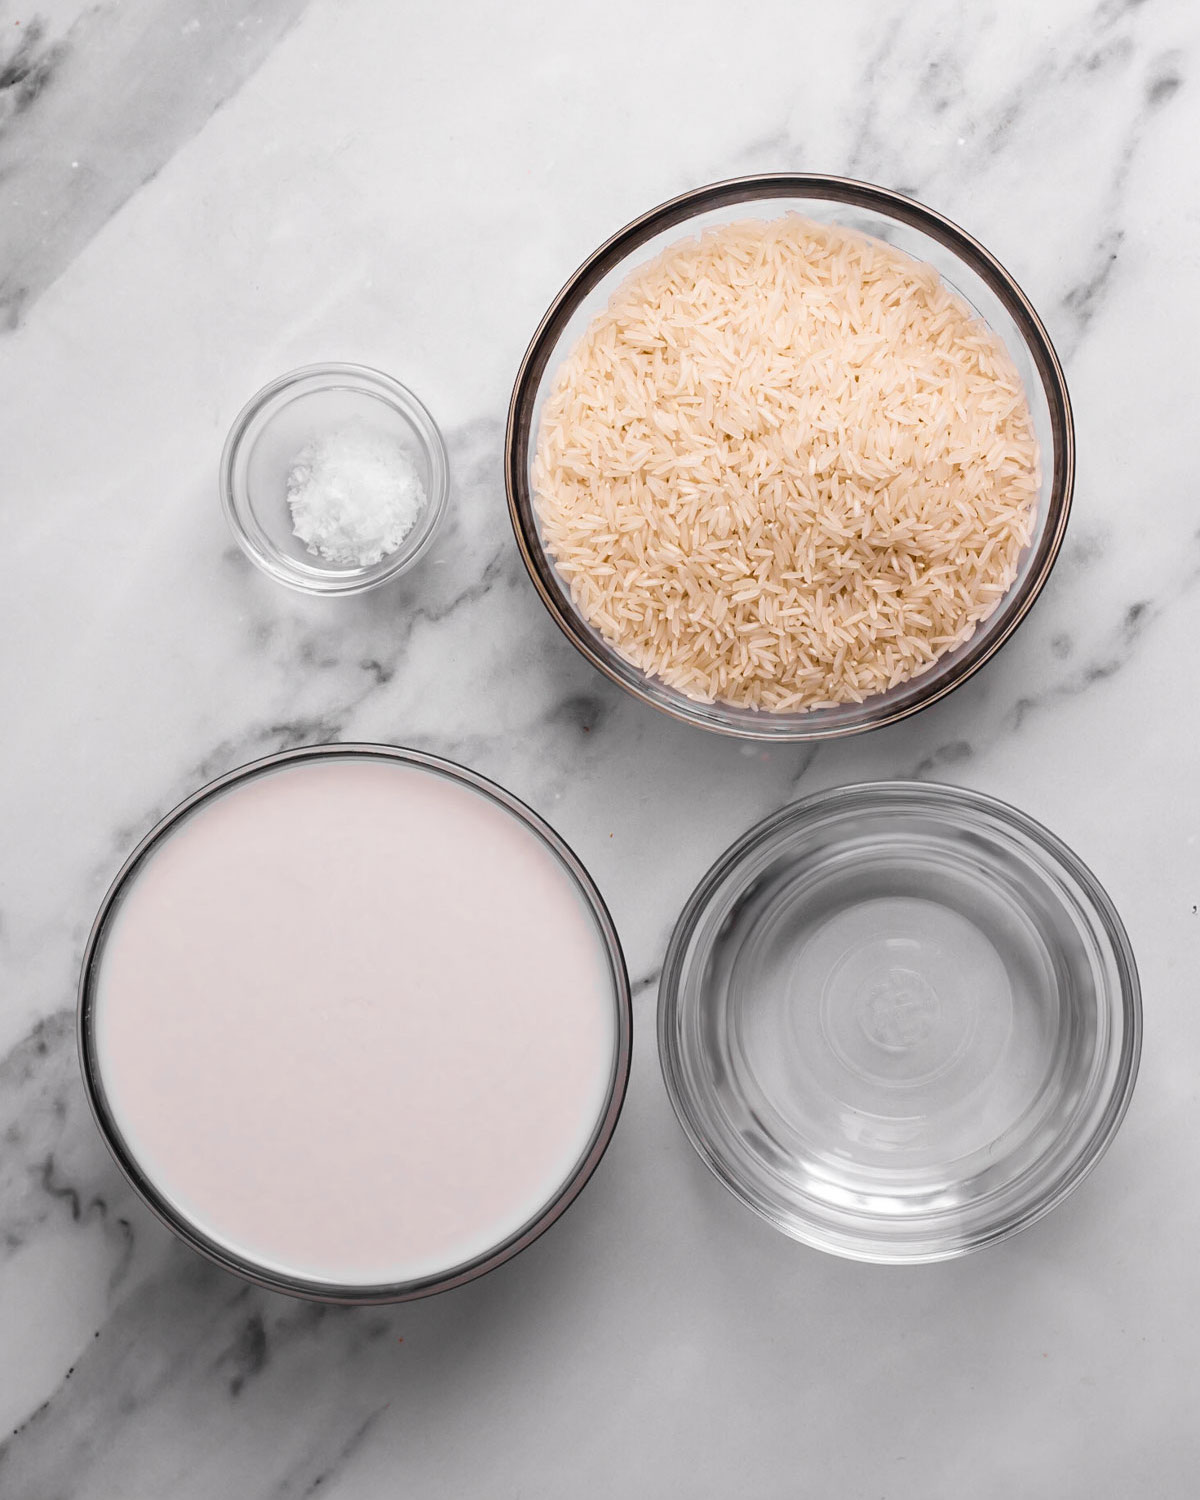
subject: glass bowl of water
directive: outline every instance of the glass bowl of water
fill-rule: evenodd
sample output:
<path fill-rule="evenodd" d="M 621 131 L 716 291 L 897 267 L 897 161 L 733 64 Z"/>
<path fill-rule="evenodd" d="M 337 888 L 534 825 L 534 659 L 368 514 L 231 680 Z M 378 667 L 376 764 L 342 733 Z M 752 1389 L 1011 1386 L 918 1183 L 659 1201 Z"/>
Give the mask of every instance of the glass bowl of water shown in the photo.
<path fill-rule="evenodd" d="M 1136 1079 L 1141 1039 L 1140 993 L 1132 950 L 1118 914 L 1094 876 L 1060 840 L 1019 810 L 972 791 L 921 783 L 895 782 L 843 787 L 790 806 L 752 829 L 713 866 L 688 902 L 671 937 L 660 994 L 659 1041 L 663 1073 L 675 1112 L 700 1157 L 737 1198 L 789 1235 L 818 1248 L 862 1261 L 908 1263 L 950 1258 L 1004 1238 L 1040 1218 L 1072 1191 L 1103 1154 L 1123 1118 Z"/>

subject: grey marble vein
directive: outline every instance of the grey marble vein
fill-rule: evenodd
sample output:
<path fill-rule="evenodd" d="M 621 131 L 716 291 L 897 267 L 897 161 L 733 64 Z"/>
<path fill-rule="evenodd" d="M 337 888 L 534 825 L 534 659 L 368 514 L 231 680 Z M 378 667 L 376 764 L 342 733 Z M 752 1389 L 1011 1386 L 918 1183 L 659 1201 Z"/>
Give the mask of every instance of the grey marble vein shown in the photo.
<path fill-rule="evenodd" d="M 1184 90 L 1186 45 L 1162 47 L 1163 32 L 1195 45 L 1195 13 L 1179 2 L 1155 7 L 1104 1 L 1083 15 L 1073 6 L 1046 9 L 1047 44 L 1029 48 L 1016 74 L 986 71 L 986 58 L 1006 29 L 1003 11 L 994 7 L 965 7 L 931 25 L 928 9 L 917 5 L 895 13 L 878 27 L 861 66 L 844 169 L 849 175 L 887 184 L 952 213 L 961 190 L 1010 170 L 1014 157 L 1034 172 L 1042 139 L 1057 113 L 1074 109 L 1084 118 L 1098 104 L 1120 122 L 1116 150 L 1094 153 L 1082 175 L 1064 186 L 1072 201 L 1062 209 L 1073 224 L 1084 206 L 1089 227 L 1070 251 L 1072 278 L 1061 291 L 1051 331 L 1067 357 L 1076 349 L 1111 288 L 1126 235 L 1124 187 L 1137 153 L 1154 149 L 1155 117 Z M 805 144 L 784 128 L 745 147 L 737 165 L 819 168 Z M 1008 259 L 1022 280 L 1018 244 Z"/>
<path fill-rule="evenodd" d="M 323 1447 L 299 1460 L 271 1491 L 272 1500 L 308 1500 L 337 1477 L 365 1441 L 386 1409 L 386 1404 L 368 1414 L 332 1452 Z"/>
<path fill-rule="evenodd" d="M 120 1188 L 111 1193 L 106 1162 L 95 1152 L 76 1070 L 74 1012 L 62 1011 L 44 1020 L 0 1062 L 0 1262 L 24 1246 L 49 1218 L 66 1216 L 77 1225 L 94 1218 L 100 1221 L 114 1252 L 116 1277 L 127 1256 L 129 1228 L 125 1213 L 129 1195 Z"/>
<path fill-rule="evenodd" d="M 7 21 L 15 7 L 0 8 L 0 36 L 20 38 L 0 53 L 0 329 L 16 327 L 42 293 L 132 195 L 155 175 L 256 70 L 302 13 L 307 0 L 192 0 L 185 10 L 151 0 L 112 0 L 78 8 L 70 26 L 59 32 L 37 15 Z M 110 86 L 113 75 L 123 80 L 120 88 Z"/>
<path fill-rule="evenodd" d="M 1184 1149 L 1200 1128 L 1190 1060 L 1200 1046 L 1193 998 L 1200 869 L 1194 696 L 1176 646 L 1200 620 L 1191 391 L 1182 372 L 1196 333 L 1194 147 L 1200 14 L 1187 0 L 1021 0 L 965 7 L 948 0 L 820 10 L 761 0 L 737 11 L 699 0 L 687 15 L 616 0 L 606 14 L 521 0 L 469 23 L 455 7 L 47 0 L 30 13 L 0 4 L 0 292 L 13 329 L 0 340 L 2 827 L 0 851 L 0 1478 L 2 1500 L 355 1500 L 652 1496 L 936 1495 L 1141 1494 L 1191 1500 L 1200 1452 L 1193 1415 L 1196 1205 Z M 531 331 L 565 275 L 605 234 L 668 193 L 730 172 L 793 169 L 853 172 L 914 193 L 975 232 L 1018 276 L 1064 353 L 1079 422 L 1079 482 L 1066 546 L 1043 597 L 1005 649 L 948 699 L 886 731 L 816 746 L 745 745 L 678 726 L 602 679 L 561 636 L 525 578 L 503 503 L 502 425 L 511 379 Z M 107 883 L 141 833 L 202 781 L 270 750 L 333 737 L 411 744 L 462 760 L 510 787 L 558 827 L 597 879 L 621 933 L 635 994 L 634 1070 L 623 1122 L 599 1173 L 560 1225 L 504 1270 L 450 1296 L 386 1310 L 319 1309 L 249 1289 L 179 1246 L 137 1201 L 97 1138 L 77 1079 L 72 1002 L 83 941 Z M 1149 1024 L 1139 1095 L 1110 1157 L 1071 1201 L 1017 1240 L 957 1264 L 892 1273 L 806 1253 L 738 1208 L 711 1180 L 676 1127 L 657 1072 L 653 1010 L 667 938 L 688 894 L 715 858 L 754 822 L 799 796 L 840 782 L 903 775 L 964 782 L 1022 805 L 1077 845 L 1118 899 L 1143 969 Z M 277 370 L 331 356 L 389 368 L 427 398 L 450 437 L 453 504 L 434 551 L 394 589 L 334 603 L 285 595 L 233 548 L 215 505 L 214 470 L 224 431 L 246 395 Z"/>

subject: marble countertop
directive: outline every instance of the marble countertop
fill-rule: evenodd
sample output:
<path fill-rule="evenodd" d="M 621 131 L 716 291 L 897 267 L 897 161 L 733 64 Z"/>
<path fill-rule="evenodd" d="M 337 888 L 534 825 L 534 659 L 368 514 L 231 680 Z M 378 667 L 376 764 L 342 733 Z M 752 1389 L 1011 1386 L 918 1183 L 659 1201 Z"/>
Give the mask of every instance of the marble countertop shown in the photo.
<path fill-rule="evenodd" d="M 34 8 L 0 3 L 0 700 L 4 705 L 0 858 L 0 1494 L 7 1500 L 382 1500 L 386 1497 L 835 1497 L 1194 1496 L 1198 1469 L 1199 1139 L 1197 676 L 1169 647 L 1200 624 L 1200 527 L 1185 352 L 1200 331 L 1200 187 L 1194 170 L 1200 15 L 1191 0 L 910 0 L 827 7 L 790 1 L 374 6 L 325 0 L 48 0 Z M 1001 655 L 946 701 L 900 726 L 814 749 L 742 745 L 677 725 L 610 687 L 562 639 L 523 575 L 503 503 L 500 439 L 511 381 L 533 326 L 568 272 L 612 230 L 665 196 L 737 172 L 774 169 L 846 172 L 912 193 L 970 229 L 1008 265 L 1041 312 L 1064 359 L 1076 404 L 1080 470 L 1067 546 L 1040 604 Z M 572 1213 L 515 1262 L 459 1292 L 388 1310 L 326 1310 L 249 1289 L 174 1242 L 132 1197 L 92 1128 L 76 1073 L 72 1000 L 83 940 L 105 886 L 136 836 L 202 780 L 267 751 L 332 738 L 399 742 L 453 756 L 505 784 L 550 820 L 579 852 L 611 904 L 636 984 L 636 1048 L 630 1097 L 612 1149 Z M 674 915 L 709 862 L 754 820 L 796 796 L 852 778 L 945 778 L 1001 795 L 1048 823 L 1091 863 L 1123 913 L 1141 965 L 1147 1021 L 1142 1076 L 1126 1123 L 1103 1164 L 1056 1213 L 1001 1247 L 930 1269 L 872 1269 L 805 1250 L 758 1222 L 711 1181 L 673 1120 L 656 1067 L 653 1024 L 657 972 Z M 229 422 L 250 393 L 279 371 L 322 358 L 377 364 L 418 390 L 446 429 L 454 472 L 452 515 L 430 559 L 397 586 L 354 601 L 307 600 L 273 587 L 233 546 L 216 502 L 215 464 Z"/>

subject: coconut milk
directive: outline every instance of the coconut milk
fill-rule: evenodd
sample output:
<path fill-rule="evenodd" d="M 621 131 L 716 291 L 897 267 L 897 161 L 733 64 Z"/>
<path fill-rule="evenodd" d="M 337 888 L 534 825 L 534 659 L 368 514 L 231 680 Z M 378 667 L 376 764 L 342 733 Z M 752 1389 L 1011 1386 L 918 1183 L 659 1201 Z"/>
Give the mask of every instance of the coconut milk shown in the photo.
<path fill-rule="evenodd" d="M 617 1011 L 610 957 L 595 917 L 565 865 L 529 827 L 489 796 L 445 775 L 397 760 L 334 755 L 280 765 L 229 787 L 194 809 L 158 842 L 129 881 L 100 942 L 93 990 L 95 1056 L 106 1102 L 130 1154 L 177 1213 L 233 1254 L 285 1276 L 346 1286 L 397 1283 L 445 1272 L 497 1247 L 541 1212 L 572 1177 L 607 1107 L 617 1051 Z"/>

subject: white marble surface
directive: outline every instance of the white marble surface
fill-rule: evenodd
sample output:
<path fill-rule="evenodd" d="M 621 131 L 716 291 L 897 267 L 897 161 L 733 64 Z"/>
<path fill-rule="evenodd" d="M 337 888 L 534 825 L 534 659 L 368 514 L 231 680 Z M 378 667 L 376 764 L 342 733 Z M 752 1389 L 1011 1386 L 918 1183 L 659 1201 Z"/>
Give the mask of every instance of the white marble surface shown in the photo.
<path fill-rule="evenodd" d="M 0 1494 L 7 1500 L 127 1500 L 628 1497 L 1190 1497 L 1196 1494 L 1200 1220 L 1197 961 L 1196 669 L 1173 645 L 1200 627 L 1193 390 L 1183 355 L 1198 339 L 1200 17 L 1192 0 L 886 0 L 867 3 L 392 5 L 326 0 L 47 0 L 40 10 L 0 3 L 0 703 Z M 531 329 L 569 269 L 614 228 L 664 196 L 739 170 L 845 171 L 912 192 L 970 228 L 1010 266 L 1043 314 L 1065 359 L 1078 411 L 1079 483 L 1067 547 L 1041 603 L 1003 654 L 948 701 L 896 728 L 812 750 L 751 748 L 681 728 L 611 689 L 562 640 L 522 575 L 503 504 L 499 443 L 510 383 Z M 71 1009 L 82 940 L 106 883 L 135 836 L 203 778 L 271 749 L 329 738 L 383 739 L 447 753 L 504 782 L 561 828 L 608 895 L 637 985 L 637 1053 L 628 1107 L 609 1157 L 568 1218 L 510 1266 L 457 1293 L 382 1312 L 322 1310 L 251 1291 L 174 1244 L 131 1197 L 90 1125 L 76 1076 Z M 653 1051 L 654 980 L 674 914 L 712 857 L 754 820 L 796 795 L 850 778 L 912 773 L 954 779 L 1018 802 L 1080 849 L 1122 908 L 1143 970 L 1147 1035 L 1140 1087 L 1117 1144 L 1081 1190 L 1049 1219 L 1001 1247 L 939 1268 L 872 1270 L 806 1251 L 754 1220 L 709 1179 L 669 1114 Z M 447 430 L 454 468 L 453 516 L 432 558 L 400 586 L 359 601 L 305 601 L 274 588 L 235 552 L 215 502 L 215 463 L 227 425 L 249 392 L 280 370 L 323 357 L 378 364 L 419 390 Z"/>

